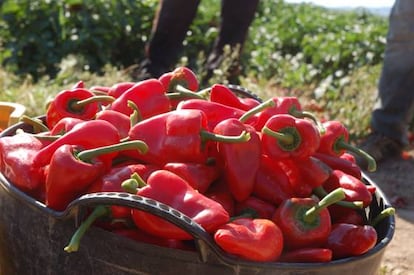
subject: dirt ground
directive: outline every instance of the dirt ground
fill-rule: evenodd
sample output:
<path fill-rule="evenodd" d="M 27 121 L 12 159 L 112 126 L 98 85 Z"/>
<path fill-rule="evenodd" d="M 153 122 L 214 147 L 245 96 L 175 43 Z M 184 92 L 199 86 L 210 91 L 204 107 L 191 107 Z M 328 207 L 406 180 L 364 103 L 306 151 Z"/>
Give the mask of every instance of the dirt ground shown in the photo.
<path fill-rule="evenodd" d="M 377 171 L 373 173 L 367 173 L 367 176 L 373 180 L 378 185 L 392 205 L 396 210 L 396 227 L 393 239 L 386 248 L 383 259 L 383 262 L 379 274 L 384 275 L 409 275 L 414 274 L 414 241 L 413 235 L 414 227 L 414 148 L 404 152 L 403 156 L 388 160 L 382 163 L 379 163 Z"/>

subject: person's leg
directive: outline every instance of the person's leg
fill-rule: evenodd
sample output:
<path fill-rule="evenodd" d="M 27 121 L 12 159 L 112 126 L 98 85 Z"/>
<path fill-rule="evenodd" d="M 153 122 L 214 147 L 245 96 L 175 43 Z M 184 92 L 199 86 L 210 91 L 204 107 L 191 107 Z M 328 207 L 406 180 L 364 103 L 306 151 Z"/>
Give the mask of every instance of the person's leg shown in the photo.
<path fill-rule="evenodd" d="M 410 0 L 396 0 L 390 14 L 386 48 L 384 56 L 383 66 L 378 87 L 378 99 L 372 113 L 371 123 L 372 133 L 360 147 L 378 161 L 400 154 L 404 147 L 408 142 L 407 132 L 410 122 L 413 118 L 414 110 L 414 1 Z"/>
<path fill-rule="evenodd" d="M 387 42 L 382 71 L 379 84 L 379 98 L 372 115 L 372 126 L 373 130 L 393 139 L 404 145 L 407 144 L 407 127 L 413 117 L 414 109 L 414 1 L 410 0 L 396 0 L 390 15 L 389 28 L 389 32 L 387 38 Z"/>
<path fill-rule="evenodd" d="M 221 19 L 219 33 L 206 63 L 206 68 L 210 75 L 211 76 L 212 71 L 220 66 L 223 59 L 223 50 L 226 45 L 229 45 L 232 49 L 236 49 L 239 45 L 239 55 L 241 52 L 248 33 L 248 30 L 255 16 L 255 14 L 259 1 L 260 0 L 222 0 L 221 13 Z M 238 64 L 235 64 L 235 73 L 238 74 Z"/>
<path fill-rule="evenodd" d="M 146 72 L 151 77 L 158 77 L 162 74 L 172 69 L 183 47 L 182 43 L 191 24 L 197 12 L 197 10 L 200 0 L 160 0 L 159 6 L 155 16 L 151 36 L 149 42 L 146 48 L 146 58 L 141 65 L 141 69 L 145 75 Z"/>

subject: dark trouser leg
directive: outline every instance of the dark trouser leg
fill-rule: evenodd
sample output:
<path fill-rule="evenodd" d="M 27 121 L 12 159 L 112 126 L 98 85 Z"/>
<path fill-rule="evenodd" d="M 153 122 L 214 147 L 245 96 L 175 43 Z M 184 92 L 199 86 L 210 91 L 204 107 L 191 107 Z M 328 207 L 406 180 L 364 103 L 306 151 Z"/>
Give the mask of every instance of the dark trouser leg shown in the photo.
<path fill-rule="evenodd" d="M 154 20 L 152 33 L 146 50 L 147 58 L 143 63 L 149 73 L 154 77 L 158 77 L 162 74 L 172 69 L 176 62 L 179 55 L 183 48 L 182 43 L 191 24 L 197 12 L 197 10 L 200 0 L 160 0 L 160 2 L 157 13 Z"/>
<path fill-rule="evenodd" d="M 221 15 L 221 20 L 219 34 L 214 44 L 213 49 L 210 54 L 207 61 L 206 68 L 210 73 L 215 69 L 219 67 L 223 59 L 223 49 L 227 44 L 233 49 L 240 45 L 239 54 L 241 53 L 244 42 L 247 36 L 249 27 L 253 21 L 259 0 L 222 0 Z M 239 64 L 235 64 L 237 68 Z"/>
<path fill-rule="evenodd" d="M 414 5 L 414 1 L 410 0 L 396 0 L 390 16 L 390 22 L 382 73 L 380 79 L 379 86 L 378 101 L 373 112 L 372 119 L 372 126 L 373 130 L 398 141 L 402 144 L 407 144 L 407 131 L 409 123 L 413 119 L 414 109 Z"/>

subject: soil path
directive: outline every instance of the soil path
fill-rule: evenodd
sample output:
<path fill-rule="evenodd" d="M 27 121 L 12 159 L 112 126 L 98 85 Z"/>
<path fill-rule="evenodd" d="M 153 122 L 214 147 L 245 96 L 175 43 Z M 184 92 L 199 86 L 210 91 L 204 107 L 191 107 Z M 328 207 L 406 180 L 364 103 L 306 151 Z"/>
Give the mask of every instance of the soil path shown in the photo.
<path fill-rule="evenodd" d="M 376 172 L 367 174 L 380 188 L 390 202 L 396 209 L 396 227 L 393 239 L 387 247 L 384 254 L 383 261 L 379 274 L 384 275 L 410 275 L 414 274 L 414 186 L 414 149 L 404 153 L 404 158 L 395 158 L 379 164 Z"/>

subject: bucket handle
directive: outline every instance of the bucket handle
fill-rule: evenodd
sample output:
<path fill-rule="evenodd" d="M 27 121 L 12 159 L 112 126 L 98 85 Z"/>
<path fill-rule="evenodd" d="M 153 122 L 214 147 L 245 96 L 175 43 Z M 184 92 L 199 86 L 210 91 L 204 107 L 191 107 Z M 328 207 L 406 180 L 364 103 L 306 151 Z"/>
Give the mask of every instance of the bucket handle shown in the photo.
<path fill-rule="evenodd" d="M 241 86 L 232 84 L 228 84 L 227 87 L 236 95 L 243 98 L 251 98 L 256 100 L 259 102 L 263 102 L 263 99 L 253 92 Z"/>
<path fill-rule="evenodd" d="M 228 257 L 215 243 L 211 235 L 203 228 L 189 217 L 180 211 L 156 200 L 138 195 L 121 192 L 98 192 L 83 195 L 70 203 L 64 212 L 60 212 L 60 219 L 64 216 L 68 216 L 74 213 L 79 213 L 82 208 L 88 207 L 92 207 L 100 205 L 114 205 L 128 207 L 147 212 L 174 224 L 188 233 L 193 237 L 197 247 L 201 261 L 207 262 L 212 254 L 223 263 L 234 264 L 235 262 L 232 258 Z"/>

